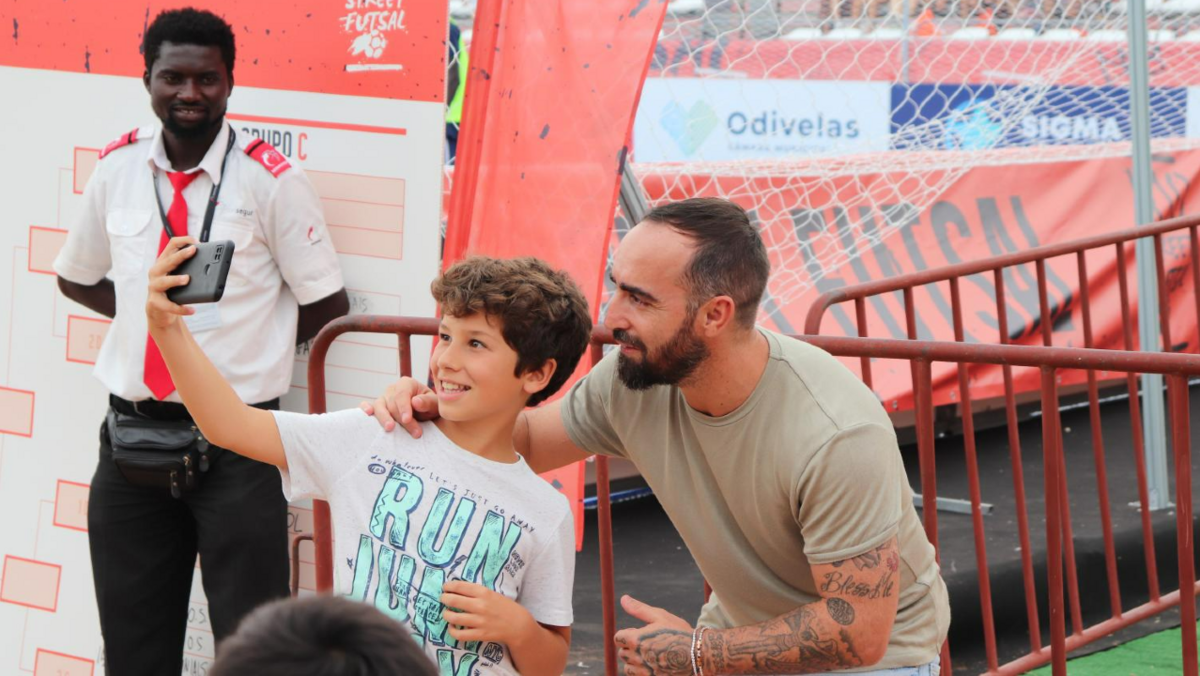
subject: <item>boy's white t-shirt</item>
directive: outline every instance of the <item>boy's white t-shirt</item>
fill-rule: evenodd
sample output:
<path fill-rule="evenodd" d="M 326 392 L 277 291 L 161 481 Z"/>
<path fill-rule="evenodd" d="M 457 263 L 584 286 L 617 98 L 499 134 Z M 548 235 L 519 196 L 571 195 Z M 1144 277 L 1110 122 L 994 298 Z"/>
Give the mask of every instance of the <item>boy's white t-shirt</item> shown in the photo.
<path fill-rule="evenodd" d="M 345 596 L 368 602 L 403 623 L 437 665 L 442 676 L 481 676 L 517 674 L 506 646 L 493 642 L 459 644 L 448 634 L 440 598 L 445 580 L 461 579 L 481 584 L 519 602 L 540 624 L 571 626 L 573 617 L 571 599 L 574 569 L 574 523 L 568 500 L 529 468 L 524 459 L 508 464 L 484 459 L 455 445 L 433 423 L 422 423 L 422 437 L 415 440 L 402 430 L 388 433 L 359 409 L 320 415 L 274 412 L 289 467 L 281 471 L 284 493 L 289 500 L 316 498 L 330 502 L 333 526 L 335 589 Z"/>

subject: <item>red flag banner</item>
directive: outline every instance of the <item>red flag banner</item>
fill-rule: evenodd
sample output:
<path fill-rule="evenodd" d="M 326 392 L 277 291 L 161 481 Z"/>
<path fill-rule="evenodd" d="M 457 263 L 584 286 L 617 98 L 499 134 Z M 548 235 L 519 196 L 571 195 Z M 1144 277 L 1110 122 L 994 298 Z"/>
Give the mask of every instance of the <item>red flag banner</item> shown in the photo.
<path fill-rule="evenodd" d="M 585 3 L 560 0 L 556 2 L 481 3 L 472 45 L 463 127 L 451 201 L 444 259 L 446 265 L 473 253 L 499 257 L 536 256 L 569 273 L 584 288 L 596 318 L 608 239 L 636 105 L 666 8 L 663 0 L 597 0 Z M 579 464 L 545 475 L 566 494 L 575 507 L 577 544 L 582 543 L 583 464 Z M 486 35 L 485 13 L 493 13 L 495 35 Z M 590 366 L 585 356 L 576 377 Z"/>

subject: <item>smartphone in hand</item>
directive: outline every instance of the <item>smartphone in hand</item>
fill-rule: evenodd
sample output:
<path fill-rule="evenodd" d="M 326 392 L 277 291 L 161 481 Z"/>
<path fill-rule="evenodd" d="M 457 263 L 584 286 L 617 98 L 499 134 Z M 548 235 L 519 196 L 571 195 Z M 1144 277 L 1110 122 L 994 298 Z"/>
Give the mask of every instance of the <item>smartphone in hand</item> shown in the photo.
<path fill-rule="evenodd" d="M 169 289 L 166 294 L 171 301 L 178 304 L 210 303 L 219 301 L 223 295 L 235 247 L 234 243 L 229 240 L 202 242 L 196 245 L 197 252 L 169 274 L 174 275 L 189 275 L 189 281 L 186 285 Z"/>

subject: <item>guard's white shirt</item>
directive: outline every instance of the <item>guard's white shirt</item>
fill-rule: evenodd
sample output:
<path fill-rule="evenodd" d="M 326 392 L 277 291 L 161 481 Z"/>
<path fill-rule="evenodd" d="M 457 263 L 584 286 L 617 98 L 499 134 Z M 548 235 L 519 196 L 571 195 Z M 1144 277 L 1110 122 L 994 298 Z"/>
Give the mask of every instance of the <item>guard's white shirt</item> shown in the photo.
<path fill-rule="evenodd" d="M 217 328 L 194 327 L 196 341 L 245 403 L 258 403 L 283 395 L 290 387 L 299 306 L 316 302 L 343 288 L 342 274 L 326 229 L 320 199 L 302 171 L 294 165 L 277 177 L 242 150 L 255 139 L 240 133 L 228 158 L 223 180 L 219 177 L 230 130 L 227 123 L 199 165 L 187 173 L 202 172 L 182 193 L 188 205 L 188 234 L 198 239 L 213 182 L 222 182 L 209 240 L 232 240 L 236 246 L 224 296 L 206 323 Z M 114 150 L 100 161 L 85 190 L 83 212 L 70 228 L 65 245 L 53 264 L 56 272 L 67 281 L 93 286 L 108 275 L 115 284 L 117 314 L 99 352 L 94 373 L 112 394 L 134 401 L 154 398 L 143 381 L 147 326 L 144 308 L 148 293 L 148 270 L 157 258 L 162 226 L 152 182 L 156 173 L 164 210 L 169 210 L 174 193 L 165 172 L 172 170 L 163 145 L 161 127 L 140 128 L 137 143 Z M 177 391 L 166 400 L 180 402 Z"/>

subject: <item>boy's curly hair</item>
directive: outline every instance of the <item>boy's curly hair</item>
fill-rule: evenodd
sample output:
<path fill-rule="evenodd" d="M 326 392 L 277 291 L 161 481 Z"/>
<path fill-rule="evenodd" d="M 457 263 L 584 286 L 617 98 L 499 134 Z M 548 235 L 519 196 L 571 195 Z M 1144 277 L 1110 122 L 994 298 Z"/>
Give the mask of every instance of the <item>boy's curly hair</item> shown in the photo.
<path fill-rule="evenodd" d="M 515 375 L 519 376 L 554 359 L 557 367 L 547 386 L 529 397 L 527 406 L 539 404 L 559 390 L 572 374 L 589 343 L 592 325 L 587 302 L 577 285 L 565 272 L 555 270 L 537 258 L 498 259 L 478 256 L 454 264 L 432 283 L 431 290 L 444 315 L 460 317 L 481 313 L 500 322 L 501 333 L 507 343 L 518 355 Z"/>

